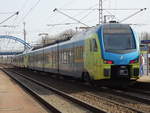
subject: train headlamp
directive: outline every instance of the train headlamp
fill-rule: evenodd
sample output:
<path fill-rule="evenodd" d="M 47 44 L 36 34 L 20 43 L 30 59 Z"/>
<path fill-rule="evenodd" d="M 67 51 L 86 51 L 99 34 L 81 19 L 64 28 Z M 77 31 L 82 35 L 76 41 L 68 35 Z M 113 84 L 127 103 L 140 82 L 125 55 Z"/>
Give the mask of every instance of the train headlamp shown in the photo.
<path fill-rule="evenodd" d="M 139 60 L 137 59 L 133 59 L 135 60 L 131 60 L 130 63 L 131 64 L 138 63 Z"/>
<path fill-rule="evenodd" d="M 104 63 L 107 64 L 113 64 L 113 61 L 109 60 L 104 60 Z"/>

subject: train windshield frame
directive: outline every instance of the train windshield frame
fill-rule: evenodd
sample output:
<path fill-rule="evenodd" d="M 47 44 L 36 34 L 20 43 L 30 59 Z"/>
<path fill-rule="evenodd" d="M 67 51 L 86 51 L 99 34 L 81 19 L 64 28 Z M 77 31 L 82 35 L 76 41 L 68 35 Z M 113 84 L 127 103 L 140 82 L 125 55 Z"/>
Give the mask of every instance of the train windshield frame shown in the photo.
<path fill-rule="evenodd" d="M 126 53 L 131 51 L 131 52 L 136 50 L 136 45 L 135 38 L 130 27 L 126 25 L 115 25 L 117 26 L 113 25 L 115 26 L 104 26 L 103 31 L 103 38 L 105 51 L 109 52 Z"/>

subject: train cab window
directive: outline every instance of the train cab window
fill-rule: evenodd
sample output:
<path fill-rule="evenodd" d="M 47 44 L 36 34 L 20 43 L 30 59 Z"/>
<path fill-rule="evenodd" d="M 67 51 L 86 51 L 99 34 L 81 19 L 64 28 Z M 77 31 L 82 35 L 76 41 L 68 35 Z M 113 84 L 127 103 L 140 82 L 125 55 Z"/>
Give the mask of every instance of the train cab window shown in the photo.
<path fill-rule="evenodd" d="M 80 47 L 81 52 L 80 57 L 83 58 L 83 47 Z"/>
<path fill-rule="evenodd" d="M 91 41 L 90 39 L 90 51 L 95 52 L 99 51 L 98 50 L 98 47 L 96 41 L 96 39 L 92 39 Z"/>
<path fill-rule="evenodd" d="M 90 51 L 92 51 L 92 42 L 93 41 L 89 40 L 90 47 Z"/>
<path fill-rule="evenodd" d="M 98 48 L 97 46 L 96 39 L 94 39 L 92 40 L 93 50 L 95 52 L 97 52 Z"/>
<path fill-rule="evenodd" d="M 66 64 L 67 62 L 67 52 L 65 50 L 63 53 L 63 64 Z"/>

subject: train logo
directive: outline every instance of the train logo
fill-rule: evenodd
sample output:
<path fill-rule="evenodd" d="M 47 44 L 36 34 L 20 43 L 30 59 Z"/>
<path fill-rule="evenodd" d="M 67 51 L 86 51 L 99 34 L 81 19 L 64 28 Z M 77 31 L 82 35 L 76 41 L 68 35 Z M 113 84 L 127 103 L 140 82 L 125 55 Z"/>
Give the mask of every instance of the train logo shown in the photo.
<path fill-rule="evenodd" d="M 125 58 L 122 56 L 120 56 L 120 60 L 123 60 Z"/>

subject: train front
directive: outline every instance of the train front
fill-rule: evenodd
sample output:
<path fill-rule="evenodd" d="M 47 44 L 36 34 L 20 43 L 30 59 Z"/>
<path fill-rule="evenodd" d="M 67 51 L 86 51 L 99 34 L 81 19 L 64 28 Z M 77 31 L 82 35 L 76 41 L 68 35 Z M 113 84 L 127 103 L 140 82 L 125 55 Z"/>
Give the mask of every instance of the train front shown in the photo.
<path fill-rule="evenodd" d="M 103 73 L 105 77 L 109 77 L 108 76 L 112 79 L 116 79 L 131 80 L 133 79 L 134 80 L 138 79 L 139 75 L 139 45 L 138 40 L 135 34 L 130 26 L 126 24 L 121 24 L 115 23 L 117 24 L 106 24 L 102 25 L 100 32 L 99 31 L 101 37 L 99 37 L 101 45 L 101 52 L 103 60 Z"/>

